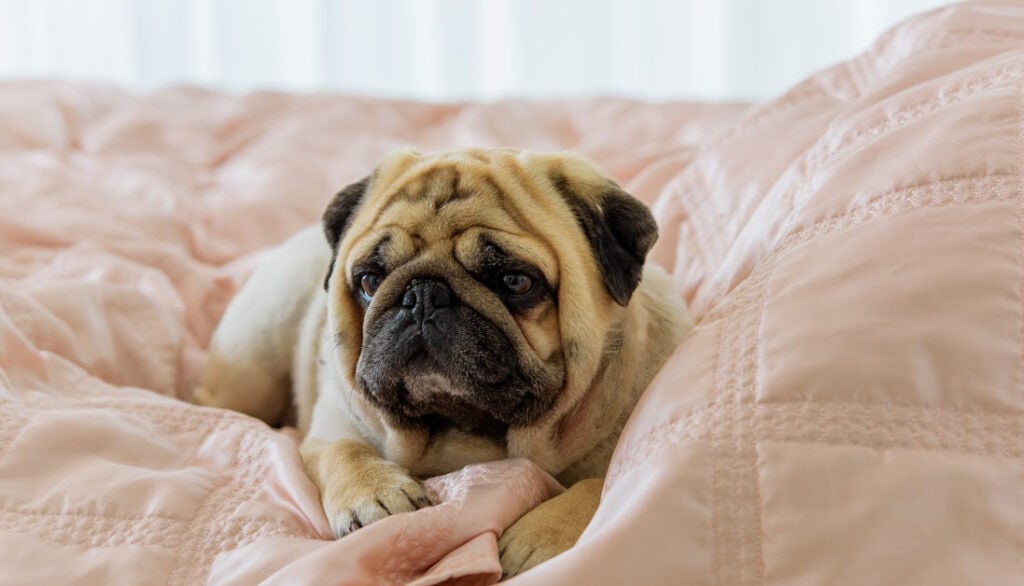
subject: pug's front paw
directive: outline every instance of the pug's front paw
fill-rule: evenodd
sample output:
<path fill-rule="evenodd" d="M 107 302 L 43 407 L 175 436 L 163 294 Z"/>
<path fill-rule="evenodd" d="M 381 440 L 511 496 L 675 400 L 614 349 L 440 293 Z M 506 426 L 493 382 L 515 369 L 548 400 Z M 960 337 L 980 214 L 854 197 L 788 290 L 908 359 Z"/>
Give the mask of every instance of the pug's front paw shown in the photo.
<path fill-rule="evenodd" d="M 397 464 L 383 459 L 370 446 L 351 440 L 342 440 L 332 443 L 310 440 L 303 444 L 301 451 L 307 471 L 320 489 L 323 508 L 335 537 L 342 537 L 362 527 L 396 513 L 413 511 L 432 504 L 419 483 Z"/>
<path fill-rule="evenodd" d="M 515 576 L 567 550 L 574 545 L 579 535 L 575 527 L 569 527 L 559 524 L 543 513 L 538 514 L 538 508 L 523 517 L 503 533 L 498 543 L 500 560 L 504 577 Z"/>
<path fill-rule="evenodd" d="M 604 479 L 588 479 L 577 483 L 564 493 L 543 503 L 522 517 L 501 535 L 498 543 L 501 566 L 505 577 L 517 575 L 571 548 L 589 523 L 599 504 Z"/>
<path fill-rule="evenodd" d="M 432 504 L 419 483 L 400 470 L 382 470 L 367 484 L 350 484 L 332 492 L 323 498 L 324 509 L 334 534 L 338 537 L 342 537 L 362 527 L 396 513 L 413 511 Z"/>

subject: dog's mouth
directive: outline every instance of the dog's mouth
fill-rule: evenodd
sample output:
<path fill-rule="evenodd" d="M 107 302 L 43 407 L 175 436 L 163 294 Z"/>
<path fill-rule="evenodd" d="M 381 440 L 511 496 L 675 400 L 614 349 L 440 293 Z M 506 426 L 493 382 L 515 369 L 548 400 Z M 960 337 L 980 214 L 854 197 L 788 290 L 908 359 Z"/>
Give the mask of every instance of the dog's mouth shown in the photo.
<path fill-rule="evenodd" d="M 549 407 L 560 388 L 541 377 L 531 376 L 521 364 L 516 349 L 504 333 L 472 308 L 456 305 L 446 309 L 445 314 L 432 320 L 418 319 L 400 306 L 389 309 L 367 328 L 356 371 L 356 380 L 364 395 L 398 424 L 407 426 L 454 427 L 465 431 L 490 435 L 504 435 L 510 427 L 528 424 Z"/>

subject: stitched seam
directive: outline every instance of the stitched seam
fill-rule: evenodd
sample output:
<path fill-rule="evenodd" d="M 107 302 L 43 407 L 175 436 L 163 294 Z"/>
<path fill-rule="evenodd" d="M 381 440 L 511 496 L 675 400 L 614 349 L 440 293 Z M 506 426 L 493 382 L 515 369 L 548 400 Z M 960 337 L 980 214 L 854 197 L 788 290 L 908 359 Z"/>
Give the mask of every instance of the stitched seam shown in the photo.
<path fill-rule="evenodd" d="M 752 430 L 755 442 L 782 441 L 828 445 L 852 445 L 877 448 L 900 448 L 924 451 L 987 455 L 1024 460 L 1024 445 L 1019 441 L 1024 435 L 1024 416 L 987 413 L 964 413 L 951 410 L 912 406 L 848 402 L 844 403 L 799 403 L 743 405 L 738 414 L 742 418 L 753 420 Z M 662 435 L 654 445 L 654 451 L 626 455 L 630 465 L 620 467 L 620 475 L 644 465 L 657 454 L 674 445 L 689 442 L 720 444 L 729 432 L 721 429 L 724 408 L 737 406 L 709 406 L 692 410 L 670 424 L 661 427 Z M 691 420 L 701 423 L 709 422 L 713 425 L 690 425 Z M 872 426 L 864 426 L 864 421 L 872 421 Z M 609 485 L 618 479 L 609 478 Z"/>
<path fill-rule="evenodd" d="M 870 140 L 876 138 L 943 108 L 952 105 L 1020 75 L 1024 69 L 1019 63 L 1001 66 L 994 72 L 986 72 L 958 82 L 949 94 L 920 100 L 903 107 L 876 123 L 858 127 L 855 132 L 842 135 L 838 142 L 830 141 L 820 149 L 810 150 L 801 165 L 807 172 L 799 174 L 801 179 L 817 174 L 822 167 L 851 150 L 859 147 Z"/>
<path fill-rule="evenodd" d="M 231 469 L 230 474 L 220 482 L 218 486 L 208 493 L 194 515 L 186 531 L 180 535 L 180 539 L 173 549 L 176 553 L 171 570 L 167 575 L 166 584 L 186 584 L 198 582 L 198 572 L 207 572 L 210 564 L 207 558 L 220 551 L 213 542 L 213 532 L 219 533 L 223 531 L 223 525 L 212 530 L 213 524 L 209 521 L 219 513 L 228 510 L 233 501 L 240 498 L 246 487 L 236 489 L 241 471 L 246 470 L 252 451 L 249 447 L 251 443 L 250 435 L 246 434 L 234 445 L 226 448 L 241 456 Z M 203 436 L 207 438 L 212 431 L 212 426 L 205 430 Z"/>
<path fill-rule="evenodd" d="M 164 521 L 175 523 L 188 523 L 189 519 L 187 518 L 158 514 L 148 514 L 137 516 L 123 515 L 115 513 L 107 514 L 99 514 L 75 512 L 52 512 L 27 509 L 23 509 L 7 508 L 0 508 L 5 513 L 35 517 L 41 517 L 64 518 L 88 520 L 94 521 L 99 520 L 108 519 L 120 521 L 144 521 L 148 519 L 158 519 Z"/>
<path fill-rule="evenodd" d="M 889 217 L 908 210 L 942 206 L 948 203 L 966 204 L 1013 200 L 1017 194 L 1007 190 L 1009 178 L 1014 178 L 1013 174 L 994 174 L 981 177 L 972 176 L 943 178 L 889 191 L 846 213 L 820 220 L 809 226 L 792 231 L 780 241 L 773 254 L 793 247 L 818 236 L 823 236 L 840 229 L 885 217 Z M 972 183 L 972 189 L 965 196 L 961 187 Z M 985 193 L 989 187 L 996 195 Z"/>
<path fill-rule="evenodd" d="M 709 526 L 711 552 L 710 573 L 710 583 L 723 585 L 736 583 L 731 552 L 726 547 L 731 536 L 728 531 L 733 527 L 729 506 L 732 495 L 729 484 L 729 472 L 726 468 L 726 456 L 732 447 L 730 441 L 735 435 L 735 428 L 727 418 L 733 410 L 727 408 L 735 402 L 735 396 L 730 391 L 733 385 L 732 374 L 734 370 L 738 330 L 742 328 L 744 313 L 733 313 L 724 322 L 717 352 L 715 376 L 711 399 L 716 419 L 723 419 L 715 428 L 721 431 L 720 436 L 712 440 L 712 458 L 710 476 L 711 492 Z M 745 296 L 746 291 L 753 285 L 752 281 L 741 283 L 729 305 L 738 304 Z M 675 430 L 669 426 L 668 431 Z"/>
<path fill-rule="evenodd" d="M 692 252 L 698 255 L 698 261 L 706 273 L 710 272 L 712 254 L 718 256 L 716 251 L 712 251 L 707 240 L 701 231 L 693 229 L 695 225 L 708 225 L 703 221 L 707 216 L 706 209 L 707 205 L 706 201 L 710 197 L 705 174 L 700 166 L 689 165 L 684 173 L 693 177 L 686 185 L 680 187 L 676 200 L 681 213 L 685 214 L 687 221 L 680 222 L 676 230 L 678 242 L 682 242 L 684 227 L 688 229 L 696 246 Z M 682 261 L 684 255 L 680 255 L 677 250 L 676 266 Z M 693 197 L 699 192 L 701 200 L 694 202 Z M 701 222 L 694 222 L 698 217 Z M 687 185 L 691 189 L 684 189 Z"/>
<path fill-rule="evenodd" d="M 766 106 L 757 106 L 745 112 L 736 123 L 728 127 L 710 141 L 703 150 L 717 149 L 746 133 L 753 127 L 757 126 L 777 115 L 822 99 L 838 99 L 821 86 L 819 78 L 810 78 Z"/>
<path fill-rule="evenodd" d="M 135 519 L 88 517 L 73 515 L 55 515 L 41 516 L 6 510 L 0 516 L 0 531 L 17 534 L 30 534 L 43 541 L 66 547 L 87 548 L 136 546 L 158 546 L 168 548 L 186 523 L 179 520 L 163 518 Z"/>
<path fill-rule="evenodd" d="M 961 177 L 943 178 L 905 187 L 883 194 L 843 214 L 825 218 L 805 227 L 798 228 L 784 236 L 760 262 L 769 262 L 772 256 L 782 254 L 793 248 L 814 238 L 827 235 L 845 228 L 885 217 L 891 217 L 906 211 L 945 205 L 949 203 L 968 204 L 1013 200 L 1017 196 L 1007 180 L 1012 174 L 996 173 L 982 177 Z M 717 295 L 708 294 L 713 298 L 725 298 L 729 295 L 728 284 L 722 284 Z M 974 186 L 966 195 L 963 188 L 966 183 Z M 759 263 L 749 278 L 753 278 L 761 267 Z"/>
<path fill-rule="evenodd" d="M 808 226 L 792 231 L 781 239 L 753 270 L 747 279 L 752 278 L 777 256 L 781 256 L 790 250 L 817 237 L 827 235 L 835 231 L 913 210 L 941 206 L 949 203 L 968 204 L 1011 200 L 1018 196 L 1007 180 L 1013 174 L 993 174 L 982 177 L 943 178 L 887 192 L 843 214 L 826 218 Z M 714 304 L 703 319 L 721 314 L 736 303 L 727 284 L 720 284 L 718 294 L 708 292 L 702 296 L 719 302 L 705 301 Z M 971 189 L 965 193 L 964 185 L 970 185 Z"/>
<path fill-rule="evenodd" d="M 229 479 L 218 491 L 211 492 L 196 516 L 190 528 L 188 542 L 193 551 L 189 552 L 189 573 L 181 579 L 181 583 L 190 584 L 199 582 L 209 571 L 214 559 L 219 553 L 247 545 L 259 539 L 274 535 L 293 537 L 316 537 L 315 533 L 300 530 L 276 520 L 271 521 L 230 516 L 242 506 L 254 498 L 273 467 L 274 459 L 268 454 L 270 437 L 265 430 L 243 429 L 244 434 L 234 451 L 240 455 L 239 460 L 232 468 Z M 209 521 L 218 517 L 224 521 L 214 524 Z M 180 574 L 182 566 L 176 564 L 174 572 Z"/>
<path fill-rule="evenodd" d="M 848 152 L 862 146 L 868 142 L 946 107 L 952 105 L 1020 75 L 1024 69 L 1018 63 L 1001 66 L 994 72 L 987 72 L 959 82 L 949 94 L 917 101 L 900 109 L 874 124 L 858 127 L 856 131 L 844 134 L 836 139 L 828 140 L 828 133 L 823 134 L 822 139 L 790 167 L 796 170 L 793 180 L 788 182 L 789 186 L 778 200 L 792 202 L 790 217 L 786 223 L 790 226 L 795 220 L 796 216 L 816 190 L 809 178 L 820 173 L 823 168 Z"/>
<path fill-rule="evenodd" d="M 726 456 L 738 447 L 742 451 L 742 441 L 737 429 L 735 406 L 742 402 L 738 376 L 743 336 L 750 312 L 743 311 L 729 315 L 723 325 L 716 361 L 715 381 L 711 400 L 713 407 L 712 413 L 718 421 L 714 427 L 722 432 L 712 440 L 711 491 L 709 530 L 711 540 L 711 584 L 738 584 L 740 578 L 737 558 L 742 561 L 742 552 L 728 547 L 729 542 L 742 545 L 738 537 L 739 530 L 735 512 L 736 490 L 734 463 Z M 751 291 L 763 283 L 760 273 L 744 281 L 738 286 L 729 304 L 743 306 Z"/>
<path fill-rule="evenodd" d="M 768 270 L 789 250 L 818 236 L 822 236 L 854 225 L 900 213 L 907 209 L 918 209 L 937 206 L 959 198 L 959 203 L 982 203 L 1012 199 L 1016 195 L 1007 189 L 1006 175 L 995 175 L 982 178 L 939 180 L 890 192 L 839 217 L 828 218 L 788 236 L 755 268 L 753 273 L 709 312 L 705 320 L 724 318 L 726 322 L 721 335 L 715 360 L 715 381 L 712 388 L 712 402 L 719 405 L 724 394 L 725 365 L 729 363 L 724 358 L 730 331 L 737 327 L 733 322 L 741 318 L 728 312 L 741 301 L 742 288 L 749 286 Z M 634 467 L 636 458 L 647 460 L 640 455 L 655 449 L 675 427 L 675 421 L 667 421 L 658 425 L 630 444 L 622 458 L 617 458 L 616 466 L 609 472 L 609 483 L 626 471 Z M 940 186 L 947 187 L 954 183 L 971 184 L 973 188 L 968 198 L 960 197 L 956 189 L 936 189 Z M 921 409 L 941 411 L 947 409 L 939 406 L 914 406 Z M 829 404 L 858 404 L 853 402 L 828 401 Z M 870 405 L 899 405 L 892 403 L 862 403 Z M 912 196 L 928 194 L 928 198 Z M 771 403 L 782 404 L 786 402 L 779 400 Z M 959 412 L 974 412 L 959 408 Z M 990 413 L 979 409 L 976 413 Z M 715 461 L 711 472 L 715 474 Z"/>
<path fill-rule="evenodd" d="M 740 460 L 748 476 L 748 481 L 754 497 L 745 501 L 748 507 L 747 518 L 751 521 L 748 525 L 747 540 L 751 549 L 750 556 L 753 566 L 753 581 L 758 584 L 764 584 L 766 577 L 766 565 L 764 559 L 762 523 L 763 510 L 760 477 L 760 470 L 758 463 L 756 430 L 749 430 L 750 457 Z M 757 305 L 757 313 L 750 335 L 748 388 L 751 395 L 750 400 L 756 403 L 756 399 L 760 369 L 760 348 L 764 319 L 770 297 L 769 288 L 782 255 L 776 255 L 764 272 L 765 276 L 758 288 L 760 301 Z"/>
<path fill-rule="evenodd" d="M 222 422 L 244 426 L 253 430 L 269 430 L 268 426 L 260 420 L 238 412 L 228 410 L 203 407 L 174 398 L 141 389 L 139 398 L 120 396 L 114 397 L 79 396 L 62 398 L 44 395 L 32 399 L 32 404 L 46 410 L 58 410 L 79 409 L 85 407 L 115 410 L 120 413 L 132 413 L 156 417 L 155 424 L 164 425 L 172 419 L 176 426 L 187 426 L 180 431 L 195 431 L 206 427 L 214 423 Z M 119 387 L 123 389 L 133 389 L 133 387 Z"/>
<path fill-rule="evenodd" d="M 717 437 L 716 433 L 704 433 L 703 428 L 715 426 L 688 426 L 683 423 L 692 420 L 704 421 L 711 418 L 720 419 L 718 413 L 724 409 L 734 409 L 736 405 L 711 404 L 696 408 L 673 419 L 660 424 L 636 441 L 632 442 L 616 467 L 613 474 L 609 474 L 607 482 L 611 484 L 622 474 L 648 460 L 651 449 L 657 449 L 666 441 L 672 441 L 672 436 L 677 435 L 683 440 L 705 440 Z M 1005 425 L 1017 420 L 1024 422 L 1024 415 L 1008 415 L 1003 412 L 960 408 L 954 409 L 949 406 L 843 400 L 815 401 L 796 400 L 790 401 L 780 400 L 743 406 L 769 411 L 802 408 L 825 412 L 834 407 L 843 409 L 858 408 L 896 411 L 907 410 L 930 414 L 937 417 L 995 418 L 1008 420 Z M 1024 443 L 1020 452 L 1024 455 Z"/>
<path fill-rule="evenodd" d="M 1020 253 L 1021 271 L 1020 269 L 1021 280 L 1019 292 L 1021 304 L 1024 304 L 1024 79 L 1018 87 L 1018 97 L 1017 101 L 1018 113 L 1017 157 L 1019 162 L 1018 171 L 1018 249 Z M 1020 356 L 1018 360 L 1017 385 L 1020 393 L 1024 396 L 1024 307 L 1018 316 L 1019 322 L 1018 330 L 1021 344 Z"/>
<path fill-rule="evenodd" d="M 739 583 L 752 583 L 751 573 L 756 573 L 757 559 L 761 557 L 760 546 L 760 534 L 752 530 L 756 524 L 750 521 L 759 517 L 760 499 L 757 468 L 756 441 L 749 418 L 739 415 L 735 420 L 734 448 L 737 455 L 732 461 L 734 479 L 730 484 L 733 494 L 735 515 L 731 543 L 737 544 L 736 577 Z M 756 402 L 756 386 L 759 363 L 759 333 L 768 299 L 768 287 L 775 273 L 779 256 L 771 259 L 755 279 L 746 296 L 751 301 L 743 304 L 746 308 L 742 334 L 737 342 L 744 346 L 735 363 L 743 366 L 735 369 L 737 402 L 748 404 Z"/>
<path fill-rule="evenodd" d="M 1019 43 L 1024 41 L 1024 35 L 1016 31 L 1006 30 L 972 28 L 949 31 L 944 34 L 932 39 L 925 44 L 928 49 L 938 49 L 949 48 L 953 46 L 962 47 L 975 47 L 992 43 Z"/>
<path fill-rule="evenodd" d="M 14 446 L 26 431 L 34 417 L 34 413 L 26 413 L 24 409 L 19 409 L 20 421 L 23 425 L 15 431 L 12 431 L 5 439 L 3 452 L 0 456 L 0 466 L 3 466 Z M 5 401 L 1 404 L 5 413 L 3 417 L 4 428 L 13 430 L 15 418 L 9 410 L 17 404 L 13 402 Z"/>
<path fill-rule="evenodd" d="M 771 273 L 770 267 L 748 278 L 737 288 L 733 302 L 745 308 L 730 320 L 724 334 L 720 354 L 723 358 L 716 376 L 717 382 L 712 401 L 722 434 L 713 443 L 715 452 L 723 452 L 723 456 L 712 461 L 712 510 L 710 527 L 712 538 L 712 582 L 722 584 L 743 583 L 745 570 L 751 547 L 749 536 L 744 530 L 744 519 L 749 512 L 746 506 L 750 501 L 744 494 L 750 489 L 750 482 L 744 482 L 744 477 L 749 470 L 744 465 L 746 458 L 732 459 L 725 456 L 730 453 L 747 454 L 749 437 L 744 428 L 745 421 L 737 414 L 736 405 L 752 403 L 754 397 L 745 393 L 751 370 L 756 367 L 756 351 L 752 353 L 752 328 L 756 331 L 759 321 L 758 309 L 762 304 L 750 304 L 746 302 L 764 295 Z"/>

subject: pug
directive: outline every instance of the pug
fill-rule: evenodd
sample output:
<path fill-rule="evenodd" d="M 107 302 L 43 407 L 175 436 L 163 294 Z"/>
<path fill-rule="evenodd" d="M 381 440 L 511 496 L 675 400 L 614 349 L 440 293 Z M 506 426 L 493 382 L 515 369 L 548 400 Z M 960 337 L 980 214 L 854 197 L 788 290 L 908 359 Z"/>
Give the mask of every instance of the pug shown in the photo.
<path fill-rule="evenodd" d="M 515 575 L 573 546 L 598 506 L 606 469 L 620 431 L 643 391 L 692 324 L 667 274 L 644 260 L 658 235 L 650 210 L 581 156 L 510 149 L 464 150 L 425 154 L 406 150 L 385 157 L 370 175 L 340 191 L 327 206 L 321 224 L 302 231 L 270 254 L 231 302 L 213 336 L 201 386 L 194 393 L 198 404 L 235 409 L 276 425 L 290 417 L 304 436 L 300 456 L 318 489 L 332 530 L 339 538 L 386 516 L 431 505 L 419 480 L 481 462 L 513 457 L 527 458 L 571 488 L 525 515 L 501 536 L 499 546 L 504 574 Z"/>

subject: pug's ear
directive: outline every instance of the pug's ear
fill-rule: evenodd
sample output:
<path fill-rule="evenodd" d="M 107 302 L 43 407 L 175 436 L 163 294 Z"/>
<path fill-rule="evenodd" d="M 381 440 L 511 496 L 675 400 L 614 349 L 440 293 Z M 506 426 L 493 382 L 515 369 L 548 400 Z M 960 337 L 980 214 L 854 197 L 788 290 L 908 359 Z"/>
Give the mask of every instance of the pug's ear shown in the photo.
<path fill-rule="evenodd" d="M 641 279 L 646 256 L 658 237 L 657 225 L 648 207 L 610 181 L 587 201 L 573 192 L 571 182 L 562 177 L 555 177 L 556 187 L 566 195 L 577 220 L 588 240 L 610 296 L 621 306 L 626 306 Z"/>
<path fill-rule="evenodd" d="M 338 245 L 345 232 L 349 228 L 350 222 L 354 212 L 362 202 L 372 177 L 368 176 L 361 180 L 346 187 L 337 193 L 326 209 L 322 217 L 322 223 L 325 236 L 332 250 L 331 260 L 324 283 L 324 287 L 326 291 L 335 264 Z"/>

